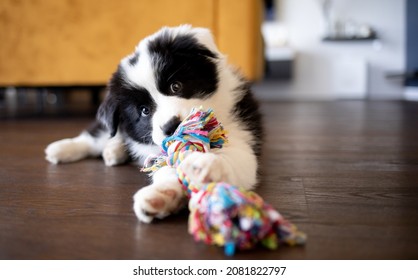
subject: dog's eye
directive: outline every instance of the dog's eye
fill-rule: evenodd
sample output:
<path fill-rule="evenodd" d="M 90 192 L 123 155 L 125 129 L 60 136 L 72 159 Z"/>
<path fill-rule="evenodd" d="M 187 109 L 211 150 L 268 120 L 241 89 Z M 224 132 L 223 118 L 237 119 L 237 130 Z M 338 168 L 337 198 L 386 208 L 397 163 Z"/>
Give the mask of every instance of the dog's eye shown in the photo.
<path fill-rule="evenodd" d="M 170 87 L 172 93 L 176 93 L 180 91 L 182 88 L 182 84 L 179 82 L 175 82 L 171 84 Z"/>
<path fill-rule="evenodd" d="M 141 116 L 144 117 L 148 116 L 150 113 L 150 112 L 149 108 L 145 107 L 146 106 L 141 106 L 140 108 Z"/>

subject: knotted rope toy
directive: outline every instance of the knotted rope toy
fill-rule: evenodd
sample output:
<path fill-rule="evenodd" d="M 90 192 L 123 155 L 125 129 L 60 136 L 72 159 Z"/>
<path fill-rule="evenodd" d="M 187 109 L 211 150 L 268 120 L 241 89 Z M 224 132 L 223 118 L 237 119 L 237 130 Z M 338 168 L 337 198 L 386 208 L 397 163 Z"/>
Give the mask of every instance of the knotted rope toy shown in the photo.
<path fill-rule="evenodd" d="M 181 163 L 191 152 L 207 152 L 211 149 L 220 149 L 227 141 L 226 132 L 215 117 L 212 110 L 193 109 L 189 115 L 179 126 L 173 135 L 164 140 L 162 146 L 162 155 L 153 159 L 154 163 L 151 167 L 143 168 L 144 172 L 154 172 L 163 166 L 169 166 L 176 169 L 179 180 L 190 200 L 189 205 L 190 213 L 188 227 L 189 233 L 193 235 L 195 240 L 224 247 L 225 254 L 230 256 L 234 254 L 237 249 L 250 249 L 259 243 L 270 249 L 276 249 L 280 244 L 297 245 L 305 244 L 306 235 L 301 232 L 292 224 L 282 217 L 282 215 L 255 193 L 224 182 L 214 182 L 202 185 L 191 182 L 181 168 Z"/>

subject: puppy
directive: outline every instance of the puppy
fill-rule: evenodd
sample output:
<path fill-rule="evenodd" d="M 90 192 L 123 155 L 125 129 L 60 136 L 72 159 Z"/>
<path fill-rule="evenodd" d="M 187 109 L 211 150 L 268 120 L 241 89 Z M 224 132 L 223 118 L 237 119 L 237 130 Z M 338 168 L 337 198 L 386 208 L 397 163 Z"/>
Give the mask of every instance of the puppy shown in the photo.
<path fill-rule="evenodd" d="M 204 28 L 192 28 L 189 24 L 176 27 L 165 27 L 156 33 L 142 40 L 133 53 L 122 59 L 116 71 L 109 81 L 107 94 L 97 113 L 97 121 L 75 138 L 61 140 L 50 144 L 45 151 L 47 160 L 54 164 L 78 161 L 84 158 L 102 156 L 106 165 L 112 166 L 124 163 L 130 158 L 142 164 L 147 156 L 160 153 L 160 146 L 164 138 L 172 134 L 180 123 L 194 107 L 212 108 L 217 118 L 227 130 L 229 142 L 222 148 L 209 153 L 194 152 L 184 160 L 182 164 L 187 176 L 197 182 L 223 181 L 249 189 L 254 187 L 257 180 L 258 156 L 260 155 L 262 130 L 261 117 L 247 81 L 228 63 L 226 57 L 217 49 L 210 31 Z M 134 210 L 139 220 L 148 224 L 155 218 L 162 218 L 181 209 L 185 204 L 185 198 L 174 169 L 169 167 L 164 167 L 154 173 L 151 185 L 141 188 L 134 196 Z"/>

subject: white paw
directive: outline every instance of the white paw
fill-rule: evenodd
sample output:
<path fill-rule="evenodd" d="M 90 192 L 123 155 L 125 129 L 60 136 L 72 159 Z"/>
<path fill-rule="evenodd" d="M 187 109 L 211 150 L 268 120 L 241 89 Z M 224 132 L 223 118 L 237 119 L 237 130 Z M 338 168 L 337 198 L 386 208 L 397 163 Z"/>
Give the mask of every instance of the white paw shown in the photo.
<path fill-rule="evenodd" d="M 72 162 L 80 160 L 88 156 L 89 152 L 89 144 L 81 142 L 74 139 L 63 139 L 49 144 L 45 150 L 45 154 L 46 154 L 45 158 L 50 162 L 55 164 Z"/>
<path fill-rule="evenodd" d="M 115 141 L 109 140 L 103 150 L 102 155 L 105 165 L 109 166 L 113 166 L 121 164 L 127 161 L 129 157 L 124 145 L 119 141 Z"/>
<path fill-rule="evenodd" d="M 212 153 L 207 153 L 193 152 L 180 164 L 180 168 L 186 175 L 194 184 L 204 184 L 214 182 L 227 181 L 226 171 L 222 163 L 220 156 Z"/>
<path fill-rule="evenodd" d="M 134 211 L 140 222 L 149 223 L 155 218 L 163 218 L 182 209 L 186 204 L 186 200 L 181 187 L 177 182 L 168 182 L 161 182 L 150 185 L 139 190 L 134 196 Z"/>

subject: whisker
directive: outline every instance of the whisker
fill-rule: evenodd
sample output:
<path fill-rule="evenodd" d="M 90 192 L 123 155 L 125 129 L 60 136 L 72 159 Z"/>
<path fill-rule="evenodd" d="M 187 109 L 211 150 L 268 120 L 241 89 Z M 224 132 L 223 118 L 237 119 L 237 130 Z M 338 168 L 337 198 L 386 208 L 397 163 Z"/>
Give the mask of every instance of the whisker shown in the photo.
<path fill-rule="evenodd" d="M 145 139 L 152 135 L 152 132 L 150 131 L 148 132 L 144 135 L 141 137 L 139 138 L 141 139 Z"/>
<path fill-rule="evenodd" d="M 168 81 L 177 73 L 183 68 L 186 66 L 186 63 L 185 63 L 181 66 L 175 71 L 167 78 Z"/>

